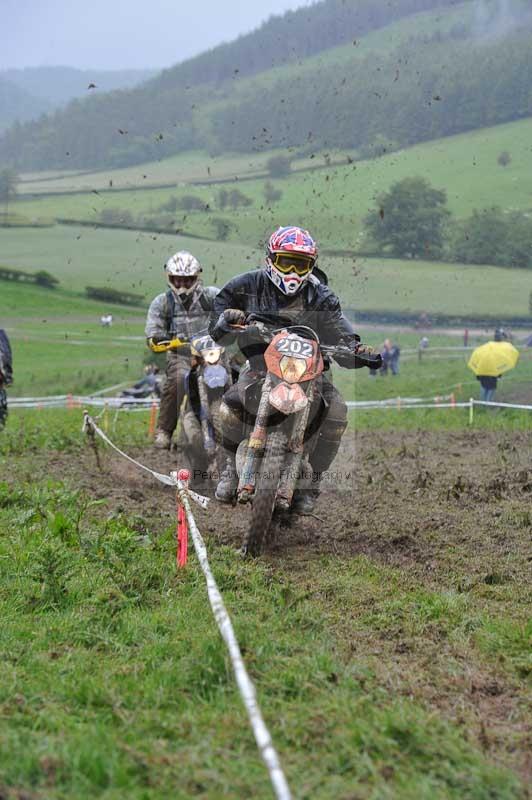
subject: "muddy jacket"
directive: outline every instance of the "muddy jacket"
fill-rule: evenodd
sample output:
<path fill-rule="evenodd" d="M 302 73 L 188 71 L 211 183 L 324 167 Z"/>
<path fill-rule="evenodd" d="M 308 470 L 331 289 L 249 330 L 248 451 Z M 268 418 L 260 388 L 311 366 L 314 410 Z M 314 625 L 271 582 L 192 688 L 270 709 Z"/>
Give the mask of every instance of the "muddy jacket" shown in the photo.
<path fill-rule="evenodd" d="M 155 297 L 149 308 L 146 322 L 145 333 L 147 338 L 157 337 L 169 339 L 177 337 L 188 340 L 195 334 L 206 328 L 214 299 L 218 291 L 216 287 L 204 287 L 199 283 L 192 296 L 190 304 L 187 309 L 176 294 L 171 289 Z"/>
<path fill-rule="evenodd" d="M 350 323 L 343 315 L 339 300 L 326 284 L 318 279 L 315 275 L 311 275 L 303 289 L 294 297 L 286 297 L 278 291 L 263 270 L 259 269 L 242 274 L 229 281 L 220 291 L 214 300 L 209 326 L 209 332 L 215 341 L 223 340 L 223 344 L 228 344 L 236 338 L 220 318 L 224 310 L 231 308 L 243 310 L 247 314 L 278 315 L 281 319 L 288 317 L 293 325 L 307 325 L 315 331 L 324 345 L 336 345 L 342 343 L 354 348 L 360 337 L 354 332 Z M 263 368 L 262 354 L 266 348 L 265 344 L 255 344 L 251 337 L 248 343 L 239 339 L 240 347 L 255 369 Z M 359 366 L 354 358 L 336 359 L 342 366 L 350 367 Z"/>
<path fill-rule="evenodd" d="M 9 340 L 4 330 L 0 328 L 0 386 L 10 384 L 12 381 L 12 355 Z"/>

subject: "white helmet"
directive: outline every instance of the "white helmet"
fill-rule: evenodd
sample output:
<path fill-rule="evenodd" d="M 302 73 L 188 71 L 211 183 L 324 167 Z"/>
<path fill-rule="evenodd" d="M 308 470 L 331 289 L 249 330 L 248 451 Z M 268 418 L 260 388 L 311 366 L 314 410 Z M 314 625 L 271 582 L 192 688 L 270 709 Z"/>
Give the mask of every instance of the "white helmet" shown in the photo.
<path fill-rule="evenodd" d="M 165 270 L 167 274 L 167 279 L 170 286 L 177 294 L 185 297 L 193 292 L 196 286 L 199 276 L 202 271 L 201 265 L 195 257 L 188 251 L 179 251 L 170 258 L 165 265 Z"/>

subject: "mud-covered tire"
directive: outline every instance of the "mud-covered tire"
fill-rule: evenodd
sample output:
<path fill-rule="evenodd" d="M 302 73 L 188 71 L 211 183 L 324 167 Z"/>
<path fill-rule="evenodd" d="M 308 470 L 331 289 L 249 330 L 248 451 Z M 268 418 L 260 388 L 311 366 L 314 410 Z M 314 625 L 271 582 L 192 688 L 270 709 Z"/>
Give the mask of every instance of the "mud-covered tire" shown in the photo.
<path fill-rule="evenodd" d="M 279 484 L 286 447 L 286 438 L 281 432 L 274 432 L 269 435 L 260 468 L 263 478 L 256 483 L 252 504 L 252 512 L 250 526 L 243 544 L 244 555 L 259 556 L 270 527 L 274 510 L 276 495 Z"/>

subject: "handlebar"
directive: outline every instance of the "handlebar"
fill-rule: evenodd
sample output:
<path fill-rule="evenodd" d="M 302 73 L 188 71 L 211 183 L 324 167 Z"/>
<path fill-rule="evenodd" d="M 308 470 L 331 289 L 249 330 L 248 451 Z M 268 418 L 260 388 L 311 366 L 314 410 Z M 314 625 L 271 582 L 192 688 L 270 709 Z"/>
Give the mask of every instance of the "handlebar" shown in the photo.
<path fill-rule="evenodd" d="M 229 325 L 237 334 L 241 334 L 252 331 L 257 331 L 266 341 L 270 341 L 275 334 L 290 327 L 300 329 L 308 326 L 302 326 L 294 325 L 292 320 L 286 318 L 286 324 L 279 324 L 281 318 L 277 317 L 274 324 L 273 319 L 260 315 L 249 315 L 244 325 Z M 332 356 L 357 357 L 360 361 L 365 362 L 367 366 L 371 366 L 374 362 L 380 366 L 380 354 L 376 353 L 371 355 L 363 352 L 359 355 L 350 347 L 344 344 L 332 345 L 327 345 L 321 344 L 317 336 L 311 328 L 307 329 L 314 335 L 308 339 L 314 338 L 320 348 L 322 354 Z"/>
<path fill-rule="evenodd" d="M 188 341 L 177 338 L 169 340 L 154 341 L 151 337 L 148 341 L 148 345 L 151 350 L 156 353 L 160 353 L 178 349 L 189 345 Z"/>

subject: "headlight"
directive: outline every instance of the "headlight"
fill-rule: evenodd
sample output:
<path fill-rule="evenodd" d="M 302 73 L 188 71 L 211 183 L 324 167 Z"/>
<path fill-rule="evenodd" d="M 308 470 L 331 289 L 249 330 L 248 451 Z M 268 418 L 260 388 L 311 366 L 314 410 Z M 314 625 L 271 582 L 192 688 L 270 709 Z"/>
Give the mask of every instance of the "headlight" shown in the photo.
<path fill-rule="evenodd" d="M 279 361 L 279 366 L 283 379 L 289 383 L 298 383 L 307 370 L 306 359 L 297 358 L 290 356 L 285 356 Z"/>
<path fill-rule="evenodd" d="M 221 348 L 217 348 L 213 349 L 207 350 L 202 353 L 203 360 L 209 364 L 215 364 L 219 361 L 221 356 L 222 350 Z"/>

